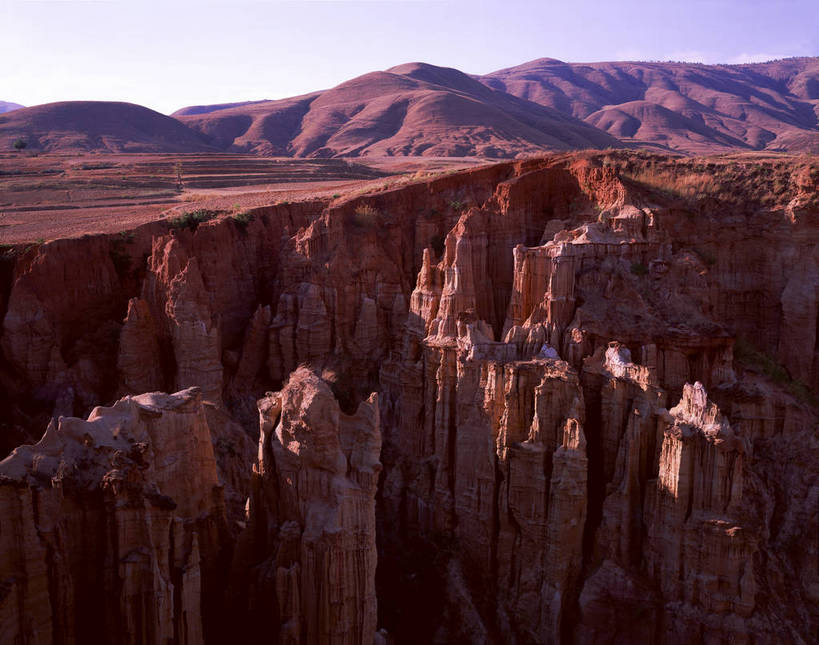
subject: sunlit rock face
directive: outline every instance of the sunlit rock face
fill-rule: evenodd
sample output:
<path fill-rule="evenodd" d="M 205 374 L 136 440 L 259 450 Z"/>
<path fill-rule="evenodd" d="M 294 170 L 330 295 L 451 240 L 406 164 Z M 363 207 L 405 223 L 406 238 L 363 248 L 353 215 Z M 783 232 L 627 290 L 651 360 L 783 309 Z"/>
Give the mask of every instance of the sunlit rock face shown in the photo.
<path fill-rule="evenodd" d="M 45 244 L 18 261 L 3 288 L 3 413 L 19 434 L 49 426 L 39 445 L 19 447 L 1 466 L 0 642 L 53 642 L 56 632 L 75 642 L 222 642 L 233 637 L 286 643 L 458 642 L 566 643 L 810 642 L 819 625 L 818 473 L 816 319 L 817 203 L 802 184 L 767 208 L 739 194 L 702 199 L 694 211 L 672 195 L 642 188 L 612 165 L 619 157 L 578 155 L 489 166 L 344 200 L 259 208 L 245 228 L 228 218 L 178 232 L 156 223 L 138 229 L 128 247 L 133 269 L 116 271 L 106 236 Z M 102 606 L 109 616 L 101 627 L 91 619 Z M 65 271 L 81 259 L 97 270 Z"/>

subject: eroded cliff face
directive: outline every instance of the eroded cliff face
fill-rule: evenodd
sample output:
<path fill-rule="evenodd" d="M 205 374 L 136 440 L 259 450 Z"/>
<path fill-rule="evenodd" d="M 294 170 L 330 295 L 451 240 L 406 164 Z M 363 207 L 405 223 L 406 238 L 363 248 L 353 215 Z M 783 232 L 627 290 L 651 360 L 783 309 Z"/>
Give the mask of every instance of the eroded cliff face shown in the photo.
<path fill-rule="evenodd" d="M 246 228 L 227 218 L 177 232 L 157 222 L 124 239 L 101 237 L 45 244 L 19 258 L 6 289 L 3 334 L 6 434 L 30 432 L 51 416 L 85 413 L 88 406 L 147 390 L 199 387 L 222 497 L 223 541 L 232 558 L 200 557 L 223 576 L 224 604 L 249 636 L 264 634 L 278 642 L 372 642 L 378 627 L 402 641 L 679 643 L 695 641 L 810 642 L 819 624 L 817 413 L 809 402 L 819 383 L 817 328 L 819 221 L 815 186 L 801 174 L 778 206 L 703 198 L 694 206 L 623 180 L 604 157 L 579 155 L 497 165 L 404 186 L 332 206 L 311 202 L 257 210 Z M 218 643 L 218 632 L 203 619 L 203 638 Z M 62 542 L 53 551 L 69 559 Z"/>
<path fill-rule="evenodd" d="M 0 464 L 0 577 L 3 581 L 1 642 L 42 643 L 62 642 L 201 643 L 208 618 L 202 608 L 214 608 L 221 575 L 217 565 L 227 542 L 224 500 L 200 391 L 193 387 L 173 395 L 149 394 L 123 398 L 110 408 L 96 408 L 86 421 L 66 416 L 51 424 L 38 444 L 18 448 Z"/>
<path fill-rule="evenodd" d="M 282 392 L 270 393 L 259 401 L 260 431 L 258 460 L 254 468 L 253 487 L 248 506 L 248 528 L 242 536 L 233 571 L 238 583 L 247 586 L 251 631 L 261 637 L 278 623 L 278 643 L 338 643 L 351 644 L 372 642 L 376 630 L 377 606 L 375 585 L 376 553 L 375 498 L 381 464 L 379 460 L 381 445 L 377 394 L 360 404 L 354 415 L 343 414 L 327 383 L 305 367 L 293 371 Z"/>

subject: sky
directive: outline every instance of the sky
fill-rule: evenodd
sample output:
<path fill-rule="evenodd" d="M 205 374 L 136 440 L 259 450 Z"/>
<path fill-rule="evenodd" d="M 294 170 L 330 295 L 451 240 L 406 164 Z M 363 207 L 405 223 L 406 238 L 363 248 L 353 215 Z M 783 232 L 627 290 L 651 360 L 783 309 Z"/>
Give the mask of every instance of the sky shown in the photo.
<path fill-rule="evenodd" d="M 204 0 L 0 0 L 0 99 L 29 106 L 60 100 L 114 100 L 138 103 L 167 114 L 184 106 L 293 96 L 331 87 L 361 74 L 417 60 L 480 75 L 545 56 L 571 62 L 614 60 L 681 60 L 714 63 L 759 62 L 776 58 L 819 55 L 819 0 L 563 0 L 360 0 L 235 0 L 229 3 Z"/>

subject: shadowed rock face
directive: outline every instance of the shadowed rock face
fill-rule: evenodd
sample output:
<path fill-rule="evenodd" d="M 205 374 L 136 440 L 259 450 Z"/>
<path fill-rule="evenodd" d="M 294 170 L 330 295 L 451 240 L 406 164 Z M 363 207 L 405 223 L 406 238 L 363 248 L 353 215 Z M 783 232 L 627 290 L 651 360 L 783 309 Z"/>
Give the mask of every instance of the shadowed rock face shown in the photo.
<path fill-rule="evenodd" d="M 810 168 L 782 194 L 763 203 L 739 189 L 689 202 L 626 180 L 610 157 L 579 155 L 491 166 L 330 205 L 316 202 L 259 209 L 245 229 L 226 219 L 171 233 L 160 223 L 137 229 L 127 247 L 134 269 L 122 275 L 112 266 L 107 236 L 49 243 L 19 257 L 3 290 L 3 422 L 23 434 L 55 417 L 40 445 L 21 447 L 0 465 L 0 541 L 2 639 L 36 643 L 59 629 L 81 641 L 97 601 L 119 618 L 106 635 L 119 636 L 120 622 L 142 630 L 142 642 L 224 642 L 225 635 L 282 642 L 519 642 L 568 643 L 809 642 L 817 627 L 817 489 L 816 334 L 817 203 Z M 83 420 L 67 418 L 124 394 L 131 395 Z M 134 390 L 190 388 L 175 395 L 140 395 Z M 140 599 L 163 598 L 150 612 Z"/>
<path fill-rule="evenodd" d="M 376 629 L 377 605 L 375 588 L 376 550 L 375 497 L 381 465 L 379 458 L 381 446 L 377 394 L 362 402 L 353 416 L 342 413 L 328 385 L 310 370 L 302 367 L 291 374 L 283 390 L 259 400 L 260 423 L 259 456 L 254 471 L 254 485 L 248 511 L 249 528 L 241 543 L 240 558 L 246 558 L 236 573 L 246 575 L 247 560 L 252 564 L 250 585 L 257 589 L 250 611 L 257 621 L 256 630 L 259 635 L 270 629 L 269 615 L 278 615 L 280 642 L 311 642 L 356 643 L 371 642 Z"/>
<path fill-rule="evenodd" d="M 51 424 L 38 444 L 18 448 L 0 464 L 0 543 L 0 576 L 4 581 L 0 641 L 35 643 L 64 642 L 201 643 L 208 618 L 200 608 L 214 605 L 220 574 L 213 569 L 227 541 L 223 495 L 200 391 L 193 388 L 171 395 L 155 393 L 123 398 L 110 408 L 96 408 L 86 421 L 66 416 Z"/>

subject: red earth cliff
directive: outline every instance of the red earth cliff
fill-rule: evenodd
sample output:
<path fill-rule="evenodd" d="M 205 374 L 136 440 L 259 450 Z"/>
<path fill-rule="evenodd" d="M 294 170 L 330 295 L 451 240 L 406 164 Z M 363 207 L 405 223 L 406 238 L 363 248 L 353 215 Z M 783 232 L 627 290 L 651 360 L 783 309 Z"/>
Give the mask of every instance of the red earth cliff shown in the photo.
<path fill-rule="evenodd" d="M 373 395 L 350 416 L 342 412 L 327 383 L 303 366 L 291 374 L 282 392 L 269 393 L 259 401 L 260 424 L 259 455 L 254 467 L 253 486 L 248 508 L 248 528 L 240 537 L 234 574 L 251 588 L 249 612 L 255 624 L 250 631 L 261 635 L 270 629 L 270 616 L 277 617 L 279 642 L 336 643 L 371 643 L 376 630 L 377 606 L 375 585 L 376 553 L 375 497 L 381 465 L 379 461 L 381 446 L 377 395 Z"/>
<path fill-rule="evenodd" d="M 6 451 L 60 416 L 81 415 L 124 394 L 199 386 L 224 501 L 225 556 L 213 560 L 230 626 L 256 637 L 262 615 L 281 642 L 372 642 L 374 637 L 402 642 L 684 643 L 693 641 L 810 642 L 819 627 L 817 387 L 819 383 L 817 166 L 809 159 L 680 159 L 617 152 L 569 155 L 489 166 L 334 202 L 309 202 L 256 209 L 245 224 L 227 217 L 187 229 L 156 222 L 124 235 L 56 241 L 23 251 L 2 274 L 2 435 Z M 40 603 L 23 610 L 0 594 L 0 610 L 33 621 Z M 204 594 L 203 639 L 219 643 L 220 631 L 210 626 Z M 176 458 L 188 461 L 190 449 L 179 445 Z M 54 547 L 62 559 L 73 557 L 62 543 Z"/>
<path fill-rule="evenodd" d="M 212 606 L 220 576 L 216 565 L 226 541 L 224 502 L 200 390 L 192 388 L 173 395 L 149 394 L 124 398 L 109 408 L 96 408 L 86 421 L 66 416 L 51 424 L 38 444 L 18 448 L 0 464 L 0 545 L 0 577 L 3 581 L 0 636 L 1 642 L 44 643 L 58 642 L 201 643 L 206 616 L 201 608 Z"/>

